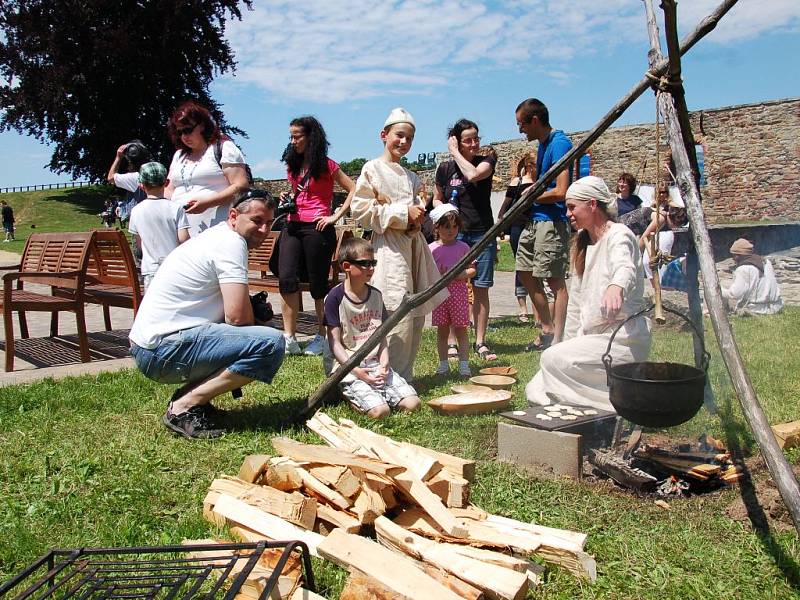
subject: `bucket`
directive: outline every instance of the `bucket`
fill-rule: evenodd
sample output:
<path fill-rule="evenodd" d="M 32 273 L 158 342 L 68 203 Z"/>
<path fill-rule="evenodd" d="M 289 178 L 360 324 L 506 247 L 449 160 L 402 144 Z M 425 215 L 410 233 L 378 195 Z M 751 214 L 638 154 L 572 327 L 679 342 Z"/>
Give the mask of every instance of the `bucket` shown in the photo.
<path fill-rule="evenodd" d="M 646 362 L 630 363 L 612 366 L 611 348 L 615 335 L 625 323 L 653 309 L 650 307 L 633 315 L 620 324 L 613 333 L 602 359 L 606 370 L 609 389 L 609 400 L 619 415 L 637 425 L 648 427 L 671 427 L 688 421 L 697 413 L 703 404 L 707 370 L 710 356 L 703 345 L 702 369 L 683 364 L 667 362 Z M 689 323 L 703 343 L 695 324 L 680 313 L 665 307 L 666 311 L 679 316 Z"/>

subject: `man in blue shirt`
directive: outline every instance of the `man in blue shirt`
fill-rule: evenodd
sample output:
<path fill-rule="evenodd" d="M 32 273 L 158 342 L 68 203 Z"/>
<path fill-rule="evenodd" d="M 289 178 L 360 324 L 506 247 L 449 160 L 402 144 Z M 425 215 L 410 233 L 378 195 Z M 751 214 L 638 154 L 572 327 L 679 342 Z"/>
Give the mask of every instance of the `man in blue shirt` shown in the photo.
<path fill-rule="evenodd" d="M 568 298 L 565 281 L 569 266 L 569 250 L 570 228 L 566 213 L 565 195 L 571 180 L 571 168 L 561 172 L 554 181 L 536 200 L 531 211 L 531 219 L 520 237 L 516 261 L 516 271 L 531 297 L 541 322 L 541 332 L 538 338 L 527 346 L 527 350 L 544 350 L 552 344 L 560 342 L 563 335 Z M 548 109 L 539 99 L 530 98 L 520 103 L 516 110 L 516 120 L 520 132 L 526 135 L 528 141 L 538 140 L 539 144 L 537 155 L 537 178 L 541 176 L 571 150 L 572 144 L 563 131 L 555 130 L 550 126 Z M 543 283 L 545 279 L 554 295 L 553 312 L 551 316 Z"/>

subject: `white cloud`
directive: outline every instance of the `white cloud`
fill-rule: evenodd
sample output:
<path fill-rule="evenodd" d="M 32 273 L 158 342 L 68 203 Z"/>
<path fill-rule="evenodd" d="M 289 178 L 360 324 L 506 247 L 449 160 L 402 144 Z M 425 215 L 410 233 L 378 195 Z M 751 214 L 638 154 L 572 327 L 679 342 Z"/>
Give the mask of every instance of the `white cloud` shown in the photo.
<path fill-rule="evenodd" d="M 274 178 L 284 178 L 286 171 L 286 166 L 278 159 L 268 157 L 250 165 L 252 172 L 255 177 Z"/>
<path fill-rule="evenodd" d="M 478 77 L 487 72 L 524 64 L 529 71 L 563 86 L 569 83 L 570 62 L 581 54 L 607 51 L 617 45 L 645 39 L 644 8 L 639 0 L 574 0 L 568 3 L 561 0 L 348 0 L 311 0 L 301 3 L 285 0 L 260 0 L 253 11 L 244 11 L 242 22 L 232 22 L 227 30 L 239 64 L 234 81 L 257 86 L 282 101 L 304 100 L 325 103 L 352 101 L 379 96 L 418 95 L 457 84 L 459 79 Z M 741 0 L 708 39 L 724 45 L 774 30 L 796 31 L 800 26 L 800 2 L 796 0 Z M 681 38 L 717 5 L 717 0 L 685 0 L 679 6 Z"/>

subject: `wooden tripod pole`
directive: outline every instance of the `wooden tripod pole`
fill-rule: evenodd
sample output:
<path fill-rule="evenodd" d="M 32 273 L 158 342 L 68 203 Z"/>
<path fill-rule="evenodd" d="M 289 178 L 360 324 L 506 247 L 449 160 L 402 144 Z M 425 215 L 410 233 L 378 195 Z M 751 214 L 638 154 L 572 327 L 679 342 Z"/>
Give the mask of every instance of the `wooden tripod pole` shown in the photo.
<path fill-rule="evenodd" d="M 669 65 L 668 61 L 662 59 L 623 97 L 577 145 L 538 179 L 536 183 L 525 191 L 518 202 L 508 210 L 503 219 L 494 224 L 458 263 L 430 288 L 422 292 L 406 297 L 398 308 L 349 359 L 327 378 L 308 399 L 305 407 L 292 417 L 292 421 L 300 421 L 315 410 L 336 385 L 373 350 L 409 312 L 427 301 L 443 288 L 468 266 L 489 243 L 495 243 L 495 238 L 508 224 L 528 210 L 535 200 L 560 173 L 586 152 L 595 140 L 616 121 L 635 100 L 650 87 L 652 78 L 658 78 L 665 74 Z M 684 53 L 715 28 L 718 22 L 736 2 L 736 0 L 724 0 L 721 4 L 707 17 L 682 41 L 680 51 Z"/>
<path fill-rule="evenodd" d="M 691 225 L 692 234 L 704 283 L 704 295 L 721 353 L 746 418 L 782 497 L 790 513 L 796 529 L 800 532 L 800 487 L 789 464 L 778 445 L 756 395 L 739 352 L 727 314 L 725 302 L 722 296 L 711 243 L 702 208 L 696 180 L 687 151 L 687 144 L 693 149 L 694 143 L 689 126 L 688 112 L 680 83 L 680 53 L 678 49 L 676 6 L 675 0 L 662 0 L 670 66 L 666 92 L 661 94 L 665 98 L 663 115 L 677 173 L 678 184 L 686 206 Z M 648 19 L 649 27 L 657 27 L 654 20 Z M 658 43 L 658 32 L 650 36 Z M 652 12 L 651 0 L 644 0 Z M 654 46 L 655 50 L 660 53 L 658 46 Z"/>

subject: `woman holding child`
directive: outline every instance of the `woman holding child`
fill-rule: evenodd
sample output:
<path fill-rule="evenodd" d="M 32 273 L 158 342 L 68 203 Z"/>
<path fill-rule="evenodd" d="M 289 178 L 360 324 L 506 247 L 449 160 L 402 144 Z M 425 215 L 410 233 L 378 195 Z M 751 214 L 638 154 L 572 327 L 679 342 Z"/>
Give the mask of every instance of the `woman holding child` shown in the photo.
<path fill-rule="evenodd" d="M 290 140 L 282 159 L 287 165 L 287 177 L 296 208 L 287 216 L 287 223 L 280 236 L 278 260 L 279 286 L 283 302 L 282 309 L 286 354 L 300 354 L 301 350 L 296 338 L 297 317 L 300 309 L 299 272 L 303 270 L 308 274 L 310 293 L 314 300 L 319 332 L 303 351 L 307 355 L 321 355 L 326 342 L 323 321 L 324 299 L 328 291 L 329 270 L 336 244 L 335 224 L 348 210 L 355 187 L 353 182 L 327 154 L 329 146 L 324 129 L 317 119 L 311 116 L 302 116 L 291 121 L 289 126 Z M 349 194 L 337 211 L 332 210 L 334 187 L 337 183 Z"/>
<path fill-rule="evenodd" d="M 563 341 L 543 352 L 540 361 L 540 370 L 526 386 L 526 397 L 531 404 L 544 405 L 563 401 L 605 410 L 613 410 L 609 401 L 605 368 L 601 358 L 616 327 L 623 321 L 644 308 L 644 271 L 637 238 L 626 226 L 616 222 L 616 201 L 600 177 L 589 176 L 578 180 L 569 187 L 566 194 L 567 214 L 572 226 L 579 231 L 572 239 L 570 293 Z M 616 335 L 610 352 L 615 365 L 645 360 L 649 352 L 651 338 L 649 318 L 640 316 L 625 324 Z"/>
<path fill-rule="evenodd" d="M 458 239 L 472 248 L 494 224 L 491 206 L 491 186 L 497 158 L 479 154 L 480 138 L 477 124 L 467 119 L 459 119 L 448 132 L 448 146 L 452 159 L 439 165 L 435 177 L 434 206 L 449 203 L 457 207 L 464 225 Z M 493 285 L 493 275 L 496 251 L 496 244 L 490 242 L 477 258 L 477 272 L 472 281 L 474 296 L 473 315 L 476 331 L 475 353 L 483 360 L 495 360 L 497 357 L 486 344 L 485 337 L 488 326 L 489 308 L 489 290 Z"/>
<path fill-rule="evenodd" d="M 351 214 L 362 227 L 373 230 L 372 241 L 377 262 L 371 283 L 382 293 L 385 306 L 390 313 L 397 310 L 406 295 L 420 292 L 430 287 L 440 278 L 440 274 L 420 227 L 425 215 L 425 208 L 417 195 L 421 186 L 419 178 L 400 164 L 401 159 L 410 151 L 415 132 L 414 118 L 404 108 L 396 108 L 389 114 L 379 135 L 385 149 L 381 156 L 366 163 L 356 183 L 356 188 L 351 207 Z M 416 308 L 403 318 L 386 338 L 391 367 L 409 382 L 413 380 L 413 364 L 421 339 L 425 316 L 448 297 L 448 293 L 444 289 L 426 303 Z"/>
<path fill-rule="evenodd" d="M 204 230 L 226 220 L 235 195 L 249 186 L 244 155 L 227 136 L 222 135 L 216 122 L 206 108 L 192 101 L 187 101 L 180 105 L 169 119 L 167 131 L 176 148 L 169 170 L 169 184 L 165 190 L 165 197 L 185 208 L 190 227 L 190 236 L 194 237 Z"/>

